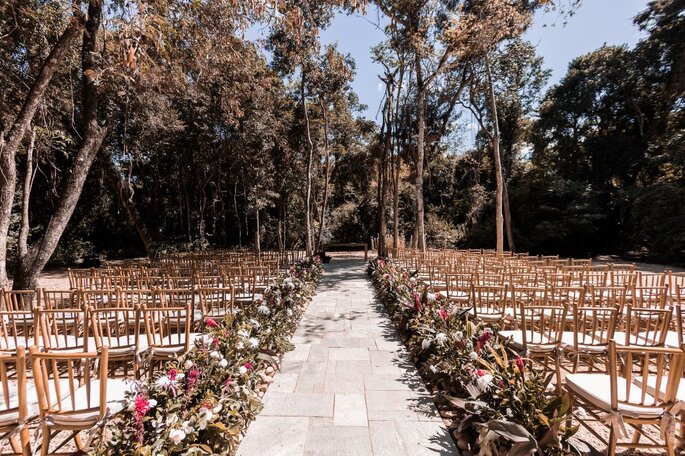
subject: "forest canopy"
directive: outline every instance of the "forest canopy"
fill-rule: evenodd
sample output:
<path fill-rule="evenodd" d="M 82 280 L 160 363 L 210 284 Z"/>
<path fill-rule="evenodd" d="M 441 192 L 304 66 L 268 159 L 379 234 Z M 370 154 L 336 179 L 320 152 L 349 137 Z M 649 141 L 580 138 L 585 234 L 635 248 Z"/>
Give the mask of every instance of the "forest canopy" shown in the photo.
<path fill-rule="evenodd" d="M 47 264 L 74 265 L 90 257 L 121 258 L 171 250 L 242 247 L 261 249 L 305 248 L 311 254 L 328 241 L 355 242 L 379 239 L 379 254 L 398 247 L 492 248 L 567 255 L 630 254 L 677 263 L 685 260 L 685 1 L 652 1 L 634 20 L 645 36 L 634 46 L 605 46 L 573 60 L 561 80 L 545 90 L 550 71 L 524 34 L 538 9 L 572 11 L 580 3 L 518 0 L 402 1 L 159 1 L 96 0 L 68 1 L 10 0 L 0 4 L 0 283 L 14 276 L 14 287 L 35 287 L 38 274 Z M 369 51 L 385 70 L 379 75 L 385 94 L 376 122 L 362 117 L 362 102 L 352 88 L 356 62 L 333 45 L 324 46 L 319 36 L 337 14 L 363 14 L 372 7 L 385 16 L 385 41 Z M 257 25 L 269 30 L 263 43 L 248 40 L 246 30 Z M 461 140 L 466 124 L 476 121 L 478 133 L 474 143 Z"/>

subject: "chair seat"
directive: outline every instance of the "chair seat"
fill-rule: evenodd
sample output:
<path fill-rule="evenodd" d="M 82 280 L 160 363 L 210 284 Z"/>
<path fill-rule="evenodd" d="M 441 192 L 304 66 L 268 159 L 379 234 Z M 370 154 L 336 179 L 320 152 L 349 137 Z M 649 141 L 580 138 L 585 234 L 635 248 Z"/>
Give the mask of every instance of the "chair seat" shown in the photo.
<path fill-rule="evenodd" d="M 666 336 L 665 342 L 665 346 L 667 347 L 674 348 L 679 348 L 680 346 L 680 339 L 683 337 L 677 332 L 673 331 L 669 331 Z"/>
<path fill-rule="evenodd" d="M 630 344 L 639 345 L 643 346 L 648 345 L 648 336 L 652 341 L 655 337 L 655 333 L 653 332 L 648 333 L 644 332 L 640 332 L 636 335 L 630 332 L 630 336 L 629 340 Z M 614 334 L 614 339 L 618 346 L 623 346 L 626 342 L 626 332 L 620 331 L 616 331 Z"/>
<path fill-rule="evenodd" d="M 510 307 L 506 307 L 503 312 L 503 314 L 499 312 L 495 312 L 494 309 L 484 308 L 474 308 L 477 316 L 483 320 L 490 321 L 496 321 L 500 320 L 504 318 L 512 318 L 516 315 L 514 309 Z"/>
<path fill-rule="evenodd" d="M 592 373 L 586 374 L 569 374 L 565 378 L 567 388 L 575 395 L 582 398 L 600 410 L 608 413 L 612 411 L 610 401 L 611 395 L 610 376 L 606 374 Z M 641 402 L 648 403 L 654 403 L 654 397 L 648 394 L 643 397 L 639 386 L 634 386 L 630 388 L 630 404 L 618 402 L 618 410 L 622 415 L 632 418 L 651 418 L 660 417 L 664 411 L 662 407 L 653 407 L 637 405 Z M 617 377 L 617 389 L 619 401 L 625 401 L 627 384 L 625 378 Z"/>
<path fill-rule="evenodd" d="M 536 332 L 530 331 L 526 331 L 526 341 L 527 349 L 531 352 L 551 351 L 554 347 L 554 342 L 552 341 L 546 336 Z M 498 336 L 504 340 L 511 339 L 513 348 L 519 350 L 523 350 L 524 346 L 523 341 L 523 330 L 505 330 L 498 332 Z"/>
<path fill-rule="evenodd" d="M 100 390 L 100 380 L 95 380 L 90 383 L 90 396 L 85 385 L 76 390 L 73 397 L 67 396 L 62 402 L 63 409 L 55 413 L 49 414 L 55 426 L 59 427 L 64 426 L 86 426 L 95 424 L 99 418 Z M 125 393 L 129 390 L 129 386 L 124 380 L 116 379 L 107 379 L 106 391 L 107 403 L 110 415 L 114 415 L 124 409 L 125 402 Z"/>
<path fill-rule="evenodd" d="M 133 353 L 133 351 L 140 353 L 146 351 L 148 347 L 148 342 L 145 333 L 139 335 L 136 349 L 136 341 L 135 335 L 127 335 L 110 338 L 102 337 L 102 346 L 108 346 L 109 350 L 109 357 L 117 356 L 121 356 L 127 353 Z M 88 346 L 93 348 L 97 347 L 95 342 L 95 338 L 91 337 L 90 336 Z"/>
<path fill-rule="evenodd" d="M 185 343 L 185 334 L 178 337 L 174 336 L 171 340 L 166 340 L 162 343 L 166 345 L 157 345 L 150 347 L 149 344 L 145 351 L 150 351 L 153 355 L 170 356 L 177 354 L 182 354 L 183 346 Z M 202 338 L 204 335 L 200 333 L 190 333 L 189 342 L 189 348 L 195 347 L 195 340 Z"/>
<path fill-rule="evenodd" d="M 587 353 L 602 353 L 607 351 L 607 343 L 602 344 L 600 340 L 591 337 L 584 334 L 578 334 L 578 350 Z M 575 332 L 563 332 L 561 338 L 561 346 L 568 351 L 568 349 L 573 349 L 575 342 Z"/>
<path fill-rule="evenodd" d="M 656 376 L 649 376 L 647 379 L 647 392 L 653 396 L 654 396 L 656 392 L 657 380 Z M 681 379 L 679 383 L 678 388 L 676 395 L 676 399 L 680 401 L 685 401 L 685 382 Z M 661 381 L 659 388 L 659 392 L 661 395 L 665 395 L 668 383 L 669 378 L 666 376 L 664 376 Z M 637 377 L 635 380 L 635 384 L 642 387 L 643 381 L 643 377 Z"/>
<path fill-rule="evenodd" d="M 461 290 L 442 290 L 438 293 L 443 297 L 452 300 L 457 300 L 464 301 L 469 299 L 470 295 L 469 293 Z"/>
<path fill-rule="evenodd" d="M 35 345 L 34 337 L 17 336 L 15 337 L 6 337 L 0 336 L 0 351 L 12 351 L 16 350 L 19 346 L 28 347 Z"/>

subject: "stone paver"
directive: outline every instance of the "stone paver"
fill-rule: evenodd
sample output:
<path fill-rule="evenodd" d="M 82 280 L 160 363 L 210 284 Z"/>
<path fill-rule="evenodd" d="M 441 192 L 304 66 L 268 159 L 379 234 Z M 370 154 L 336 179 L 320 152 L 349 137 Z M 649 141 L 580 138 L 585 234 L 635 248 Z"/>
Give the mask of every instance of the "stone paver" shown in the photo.
<path fill-rule="evenodd" d="M 370 283 L 365 274 L 365 264 L 358 260 L 334 260 L 326 268 L 326 273 L 292 340 L 295 350 L 285 355 L 279 371 L 264 398 L 264 409 L 250 426 L 238 452 L 238 456 L 307 456 L 452 455 L 457 453 L 432 401 L 381 305 L 375 301 Z"/>

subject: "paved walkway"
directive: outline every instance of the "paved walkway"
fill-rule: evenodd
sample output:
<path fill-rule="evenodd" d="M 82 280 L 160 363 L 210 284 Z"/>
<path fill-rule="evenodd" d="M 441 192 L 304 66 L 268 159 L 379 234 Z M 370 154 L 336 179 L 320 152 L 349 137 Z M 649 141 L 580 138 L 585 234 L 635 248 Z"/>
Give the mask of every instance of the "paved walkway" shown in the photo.
<path fill-rule="evenodd" d="M 371 284 L 365 273 L 365 264 L 359 260 L 333 260 L 327 267 L 323 279 L 292 340 L 296 348 L 285 355 L 281 368 L 264 397 L 264 409 L 250 426 L 238 452 L 239 456 L 292 456 L 307 455 L 353 456 L 454 455 L 456 451 L 432 402 L 382 306 L 374 300 Z"/>

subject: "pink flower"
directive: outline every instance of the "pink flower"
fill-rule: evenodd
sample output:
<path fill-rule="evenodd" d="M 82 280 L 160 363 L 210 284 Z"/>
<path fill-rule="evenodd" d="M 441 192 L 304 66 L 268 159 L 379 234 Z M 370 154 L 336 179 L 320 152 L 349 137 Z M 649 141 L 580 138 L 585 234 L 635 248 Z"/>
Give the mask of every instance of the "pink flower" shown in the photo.
<path fill-rule="evenodd" d="M 200 376 L 200 372 L 198 369 L 194 368 L 192 370 L 188 372 L 186 379 L 187 379 L 187 389 L 189 390 L 193 389 L 198 380 Z"/>
<path fill-rule="evenodd" d="M 215 320 L 211 318 L 207 318 L 205 321 L 205 324 L 210 327 L 213 328 L 215 328 L 219 326 L 219 325 Z"/>
<path fill-rule="evenodd" d="M 476 370 L 476 374 L 478 377 L 482 377 L 487 374 L 486 373 L 483 369 L 478 369 Z"/>
<path fill-rule="evenodd" d="M 151 409 L 148 398 L 147 400 L 142 394 L 138 394 L 135 399 L 135 412 L 136 420 L 142 420 L 142 417 Z"/>
<path fill-rule="evenodd" d="M 212 346 L 217 349 L 220 343 L 219 339 L 216 337 L 214 337 L 212 342 Z"/>
<path fill-rule="evenodd" d="M 415 299 L 415 307 L 416 311 L 421 311 L 422 309 L 422 307 L 419 294 L 416 294 L 414 295 Z"/>
<path fill-rule="evenodd" d="M 167 375 L 169 379 L 169 380 L 174 381 L 176 380 L 177 372 L 177 370 L 172 368 L 168 371 Z"/>
<path fill-rule="evenodd" d="M 442 320 L 445 321 L 447 320 L 447 313 L 445 309 L 444 308 L 440 308 L 439 313 Z"/>
<path fill-rule="evenodd" d="M 249 370 L 253 369 L 252 368 L 252 367 L 251 363 L 248 362 L 244 364 L 244 367 Z"/>
<path fill-rule="evenodd" d="M 517 356 L 515 361 L 516 365 L 519 369 L 519 370 L 523 371 L 525 364 L 524 360 L 520 357 L 522 356 Z"/>

